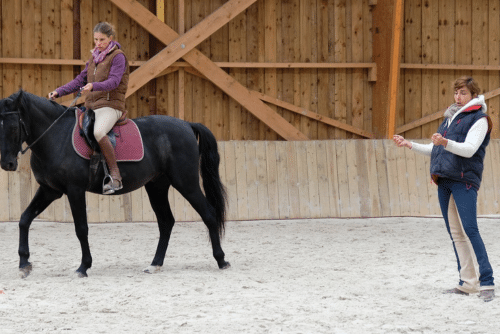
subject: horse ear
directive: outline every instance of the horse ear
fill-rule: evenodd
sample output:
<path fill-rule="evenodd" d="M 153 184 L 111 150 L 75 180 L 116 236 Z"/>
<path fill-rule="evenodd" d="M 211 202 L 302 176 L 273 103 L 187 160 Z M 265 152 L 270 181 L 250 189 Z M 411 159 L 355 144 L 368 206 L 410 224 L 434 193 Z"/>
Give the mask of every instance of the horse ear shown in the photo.
<path fill-rule="evenodd" d="M 21 88 L 18 92 L 17 97 L 14 98 L 13 103 L 13 109 L 15 110 L 19 110 L 20 108 L 23 94 L 23 90 Z"/>

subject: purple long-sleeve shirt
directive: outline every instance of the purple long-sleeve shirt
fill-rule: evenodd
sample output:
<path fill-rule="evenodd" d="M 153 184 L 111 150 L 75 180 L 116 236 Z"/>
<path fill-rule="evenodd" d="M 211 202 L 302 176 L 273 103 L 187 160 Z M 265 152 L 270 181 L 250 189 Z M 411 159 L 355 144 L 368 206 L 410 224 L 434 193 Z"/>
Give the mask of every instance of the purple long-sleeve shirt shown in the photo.
<path fill-rule="evenodd" d="M 105 81 L 99 82 L 93 82 L 93 91 L 110 91 L 118 87 L 120 83 L 126 68 L 126 57 L 122 54 L 117 54 L 113 59 L 108 77 Z M 76 92 L 88 83 L 87 80 L 87 71 L 89 62 L 87 62 L 84 70 L 71 81 L 68 83 L 56 89 L 59 97 L 70 94 Z M 122 47 L 117 43 L 116 43 L 119 48 Z"/>

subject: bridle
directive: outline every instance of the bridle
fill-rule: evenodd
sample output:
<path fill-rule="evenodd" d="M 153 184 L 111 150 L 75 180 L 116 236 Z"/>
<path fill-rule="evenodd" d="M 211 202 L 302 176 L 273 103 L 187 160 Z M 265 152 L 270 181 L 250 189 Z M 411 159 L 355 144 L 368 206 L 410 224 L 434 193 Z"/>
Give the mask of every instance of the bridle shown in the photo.
<path fill-rule="evenodd" d="M 73 107 L 74 104 L 81 95 L 82 90 L 80 90 L 70 105 L 52 124 L 33 142 L 24 149 L 19 151 L 23 155 L 41 139 L 55 124 L 58 120 L 62 118 L 69 109 Z M 26 135 L 26 137 L 29 137 L 29 134 L 26 125 L 21 116 L 21 112 L 19 110 L 15 111 L 11 111 L 0 113 L 0 117 L 11 114 L 16 114 L 19 116 L 20 132 L 24 131 Z M 21 135 L 21 143 L 24 142 Z"/>

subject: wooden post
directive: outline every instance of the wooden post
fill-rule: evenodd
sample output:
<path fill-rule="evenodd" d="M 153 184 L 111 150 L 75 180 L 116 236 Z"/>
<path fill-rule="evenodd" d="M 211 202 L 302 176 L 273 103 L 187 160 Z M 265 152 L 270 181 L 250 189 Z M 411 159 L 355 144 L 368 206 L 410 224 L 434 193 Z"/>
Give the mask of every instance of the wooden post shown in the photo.
<path fill-rule="evenodd" d="M 373 12 L 374 27 L 373 32 L 373 57 L 377 65 L 377 80 L 374 86 L 373 111 L 373 130 L 378 138 L 390 138 L 395 132 L 395 121 L 397 102 L 397 91 L 399 78 L 403 9 L 403 0 L 379 0 L 375 6 Z"/>
<path fill-rule="evenodd" d="M 403 22 L 403 0 L 395 0 L 395 6 L 393 15 L 392 30 L 390 65 L 389 86 L 389 114 L 387 134 L 388 139 L 392 138 L 395 132 L 395 123 L 397 103 L 397 92 L 399 80 L 401 45 L 401 41 Z"/>

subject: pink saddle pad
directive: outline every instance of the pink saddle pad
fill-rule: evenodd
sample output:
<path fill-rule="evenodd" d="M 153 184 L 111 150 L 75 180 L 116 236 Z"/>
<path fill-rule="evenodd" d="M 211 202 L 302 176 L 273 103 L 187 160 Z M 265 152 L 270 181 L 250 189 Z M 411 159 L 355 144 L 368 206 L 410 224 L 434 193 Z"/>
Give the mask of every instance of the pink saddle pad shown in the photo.
<path fill-rule="evenodd" d="M 116 134 L 116 142 L 115 153 L 117 161 L 141 161 L 144 156 L 144 148 L 141 134 L 135 122 L 129 119 L 124 125 L 114 125 L 113 130 Z M 76 108 L 75 114 L 76 118 L 76 123 L 73 131 L 72 140 L 73 146 L 77 154 L 85 159 L 89 159 L 93 153 L 93 151 L 84 137 L 80 135 L 80 128 L 79 119 L 81 114 L 83 113 L 80 109 Z"/>

